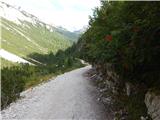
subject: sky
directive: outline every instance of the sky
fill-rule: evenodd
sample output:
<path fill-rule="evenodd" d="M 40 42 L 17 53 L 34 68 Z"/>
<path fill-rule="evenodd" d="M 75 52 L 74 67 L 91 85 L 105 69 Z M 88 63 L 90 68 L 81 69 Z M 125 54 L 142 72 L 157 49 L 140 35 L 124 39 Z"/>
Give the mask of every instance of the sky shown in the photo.
<path fill-rule="evenodd" d="M 87 25 L 88 25 L 89 17 L 89 15 L 92 15 L 94 7 L 100 6 L 100 1 L 98 0 L 0 0 L 12 5 L 20 6 L 21 8 L 22 9 L 36 16 L 41 20 L 52 25 L 61 26 L 71 31 L 78 30 L 82 28 Z"/>

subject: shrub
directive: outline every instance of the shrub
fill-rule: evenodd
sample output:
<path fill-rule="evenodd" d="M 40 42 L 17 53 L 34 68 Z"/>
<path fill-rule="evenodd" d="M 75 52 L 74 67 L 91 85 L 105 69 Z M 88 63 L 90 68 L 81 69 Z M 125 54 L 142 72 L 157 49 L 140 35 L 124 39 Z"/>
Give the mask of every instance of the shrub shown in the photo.
<path fill-rule="evenodd" d="M 26 77 L 27 76 L 23 76 L 24 73 L 20 67 L 13 67 L 9 68 L 6 68 L 2 69 L 1 74 L 2 75 L 1 78 L 1 107 L 2 109 L 12 102 L 13 101 L 14 101 L 20 96 L 20 92 L 24 90 L 25 83 Z"/>
<path fill-rule="evenodd" d="M 1 103 L 1 108 L 3 109 L 12 102 L 16 100 L 16 99 L 20 97 L 20 92 L 21 92 L 25 89 L 34 85 L 38 84 L 43 81 L 50 78 L 48 76 L 60 74 L 73 69 L 78 68 L 83 66 L 80 61 L 74 58 L 74 54 L 72 46 L 71 48 L 69 48 L 65 51 L 60 50 L 55 56 L 53 53 L 51 53 L 44 55 L 36 53 L 31 55 L 32 58 L 37 59 L 37 61 L 39 61 L 43 64 L 38 64 L 35 66 L 34 66 L 27 64 L 23 64 L 16 66 L 7 67 L 3 67 L 1 71 L 2 78 L 1 79 Z"/>
<path fill-rule="evenodd" d="M 92 64 L 101 64 L 101 66 L 107 63 L 113 64 L 117 73 L 124 81 L 129 80 L 134 83 L 145 83 L 149 88 L 156 82 L 160 80 L 160 56 L 159 58 L 160 51 L 159 47 L 160 43 L 159 39 L 160 35 L 160 27 L 159 29 L 160 23 L 159 21 L 160 17 L 160 2 L 128 2 L 120 1 L 116 2 L 112 1 L 113 2 L 101 1 L 102 6 L 100 8 L 96 8 L 94 11 L 93 17 L 90 17 L 89 27 L 87 31 L 82 35 L 78 42 L 80 50 L 80 58 L 84 59 Z M 101 69 L 106 69 L 102 67 Z"/>

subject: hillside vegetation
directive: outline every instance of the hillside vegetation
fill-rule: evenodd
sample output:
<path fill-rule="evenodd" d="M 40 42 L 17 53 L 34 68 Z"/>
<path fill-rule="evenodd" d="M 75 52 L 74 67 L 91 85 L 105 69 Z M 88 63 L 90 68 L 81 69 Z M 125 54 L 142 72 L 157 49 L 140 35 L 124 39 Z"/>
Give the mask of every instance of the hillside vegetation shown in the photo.
<path fill-rule="evenodd" d="M 65 30 L 65 29 L 52 26 L 41 21 L 35 16 L 15 7 L 3 2 L 0 2 L 0 10 L 2 10 L 1 24 L 0 24 L 2 36 L 1 37 L 2 48 L 7 52 L 18 57 L 22 57 L 33 64 L 14 63 L 3 58 L 1 58 L 1 99 L 1 108 L 3 109 L 20 97 L 20 93 L 24 90 L 34 86 L 44 81 L 48 80 L 48 79 L 57 75 L 73 69 L 78 68 L 83 66 L 79 60 L 74 57 L 75 55 L 74 50 L 75 50 L 74 46 L 74 42 L 76 42 L 79 34 Z"/>
<path fill-rule="evenodd" d="M 119 77 L 119 81 L 122 86 L 125 82 L 130 82 L 133 84 L 139 84 L 140 92 L 135 93 L 129 97 L 123 97 L 119 95 L 116 100 L 117 101 L 122 99 L 123 100 L 118 102 L 121 103 L 121 109 L 125 107 L 129 114 L 127 119 L 132 120 L 136 120 L 140 119 L 141 115 L 146 115 L 146 110 L 144 102 L 144 95 L 147 90 L 153 88 L 159 89 L 160 79 L 160 56 L 159 58 L 160 50 L 160 16 L 160 2 L 127 2 L 121 1 L 117 2 L 113 2 L 101 1 L 101 8 L 96 8 L 93 13 L 93 17 L 90 17 L 89 26 L 88 30 L 85 32 L 79 40 L 78 44 L 80 52 L 80 58 L 81 58 L 87 61 L 95 67 L 96 66 L 103 76 L 103 79 L 107 78 L 107 65 L 111 65 L 113 70 Z M 122 94 L 124 86 L 123 85 L 118 92 Z"/>
<path fill-rule="evenodd" d="M 3 18 L 1 19 L 2 25 L 2 30 L 1 28 L 2 36 L 2 48 L 8 51 L 20 56 L 25 57 L 29 54 L 33 53 L 34 52 L 45 54 L 49 52 L 49 51 L 53 51 L 55 54 L 59 49 L 63 49 L 63 50 L 70 46 L 72 43 L 72 41 L 68 38 L 65 36 L 59 33 L 53 31 L 53 33 L 44 26 L 38 25 L 40 24 L 32 25 L 31 23 L 27 22 L 22 22 L 22 25 L 19 25 Z"/>
<path fill-rule="evenodd" d="M 1 57 L 0 63 L 1 61 L 1 69 L 5 67 L 9 67 L 18 65 L 18 63 L 14 63 L 2 58 Z"/>
<path fill-rule="evenodd" d="M 2 48 L 9 52 L 10 52 L 17 55 L 21 57 L 27 58 L 27 54 L 28 55 L 32 53 L 46 54 L 50 52 L 56 53 L 59 49 L 64 50 L 73 44 L 73 42 L 76 42 L 79 36 L 79 35 L 73 32 L 68 31 L 65 29 L 58 27 L 53 26 L 45 23 L 40 20 L 35 16 L 21 9 L 3 2 L 0 2 L 0 8 L 2 12 L 1 17 L 1 25 L 0 23 L 2 37 L 1 35 L 1 38 Z"/>
<path fill-rule="evenodd" d="M 159 72 L 159 64 L 160 60 L 159 53 L 160 53 L 159 46 L 160 43 L 159 38 L 160 30 L 159 25 L 160 27 L 159 17 L 160 11 L 159 13 L 160 2 L 102 2 L 102 7 L 95 9 L 94 14 L 89 23 L 90 25 L 89 29 L 84 33 L 80 39 L 79 44 L 81 48 L 81 57 L 92 64 L 99 64 L 102 66 L 107 63 L 114 64 L 116 72 L 125 80 L 129 80 L 132 82 L 143 82 L 149 86 L 153 85 L 156 81 L 159 75 L 157 72 Z"/>
<path fill-rule="evenodd" d="M 3 68 L 1 71 L 1 76 L 2 74 L 1 81 L 1 94 L 1 108 L 3 109 L 8 106 L 11 102 L 15 101 L 16 99 L 20 97 L 20 92 L 22 92 L 24 90 L 34 86 L 47 80 L 50 80 L 48 79 L 56 76 L 56 75 L 64 73 L 64 72 L 72 70 L 84 66 L 79 60 L 75 58 L 74 47 L 75 46 L 73 46 L 63 51 L 61 50 L 56 53 L 57 54 L 52 53 L 48 54 L 41 54 L 35 53 L 30 56 L 32 58 L 39 60 L 42 64 L 31 65 L 27 64 L 21 64 L 13 65 L 15 64 L 10 64 L 9 63 L 10 67 L 3 66 Z M 7 61 L 2 60 L 2 64 Z"/>

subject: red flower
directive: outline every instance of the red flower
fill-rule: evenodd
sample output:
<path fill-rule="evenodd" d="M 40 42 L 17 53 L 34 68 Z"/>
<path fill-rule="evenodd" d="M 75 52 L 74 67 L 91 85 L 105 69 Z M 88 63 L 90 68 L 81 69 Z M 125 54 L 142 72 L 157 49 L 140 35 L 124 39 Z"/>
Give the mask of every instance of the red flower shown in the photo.
<path fill-rule="evenodd" d="M 133 26 L 133 32 L 139 32 L 140 31 L 139 27 L 135 26 L 134 28 Z"/>
<path fill-rule="evenodd" d="M 112 41 L 112 36 L 110 35 L 106 35 L 105 38 L 105 40 L 110 41 L 108 42 Z"/>

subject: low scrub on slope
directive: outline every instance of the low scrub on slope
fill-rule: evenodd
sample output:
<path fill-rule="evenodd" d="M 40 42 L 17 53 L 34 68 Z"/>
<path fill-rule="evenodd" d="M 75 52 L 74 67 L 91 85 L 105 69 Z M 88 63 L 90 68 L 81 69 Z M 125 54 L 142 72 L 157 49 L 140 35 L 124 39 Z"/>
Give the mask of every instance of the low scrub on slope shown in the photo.
<path fill-rule="evenodd" d="M 49 78 L 65 72 L 68 71 L 84 66 L 78 59 L 75 59 L 73 49 L 73 47 L 71 47 L 66 50 L 67 51 L 61 51 L 61 50 L 55 54 L 52 53 L 44 55 L 42 54 L 33 54 L 29 56 L 37 60 L 38 60 L 43 64 L 38 64 L 35 66 L 27 64 L 22 64 L 17 66 L 3 67 L 1 71 L 2 78 L 1 79 L 1 84 L 2 88 L 1 93 L 1 108 L 3 109 L 18 98 L 20 97 L 20 92 L 28 88 L 38 84 L 42 82 L 43 81 L 50 79 Z"/>

